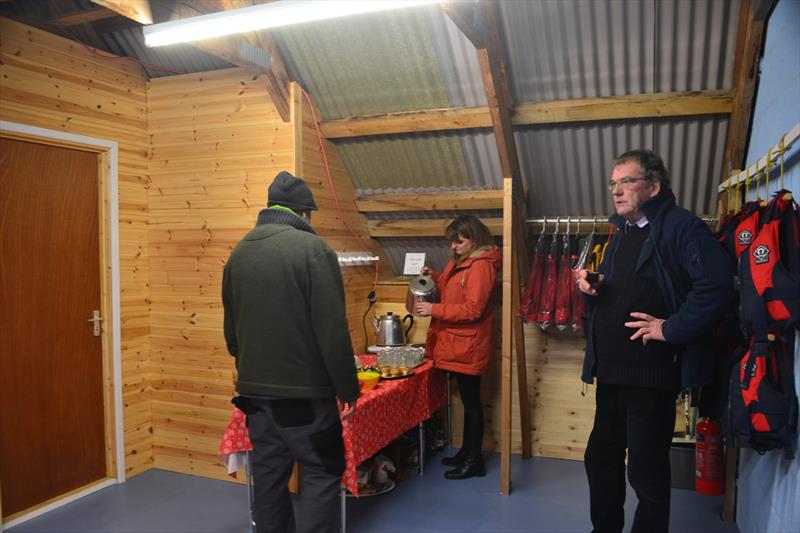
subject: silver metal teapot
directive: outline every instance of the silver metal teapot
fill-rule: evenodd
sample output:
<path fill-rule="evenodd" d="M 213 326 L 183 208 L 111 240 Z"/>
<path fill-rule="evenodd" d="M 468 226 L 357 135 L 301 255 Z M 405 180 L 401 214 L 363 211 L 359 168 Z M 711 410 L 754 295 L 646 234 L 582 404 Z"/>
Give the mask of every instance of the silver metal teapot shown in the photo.
<path fill-rule="evenodd" d="M 425 275 L 417 275 L 409 281 L 409 286 L 407 295 L 406 308 L 409 313 L 413 313 L 414 307 L 417 301 L 423 301 L 433 303 L 438 302 L 438 290 L 435 282 L 431 276 Z"/>
<path fill-rule="evenodd" d="M 405 338 L 413 325 L 414 317 L 410 313 L 401 319 L 398 315 L 394 315 L 391 311 L 385 315 L 381 315 L 377 320 L 370 318 L 370 321 L 375 331 L 376 337 L 376 345 L 381 346 L 400 346 L 406 344 Z M 409 326 L 403 331 L 403 325 L 409 319 Z"/>

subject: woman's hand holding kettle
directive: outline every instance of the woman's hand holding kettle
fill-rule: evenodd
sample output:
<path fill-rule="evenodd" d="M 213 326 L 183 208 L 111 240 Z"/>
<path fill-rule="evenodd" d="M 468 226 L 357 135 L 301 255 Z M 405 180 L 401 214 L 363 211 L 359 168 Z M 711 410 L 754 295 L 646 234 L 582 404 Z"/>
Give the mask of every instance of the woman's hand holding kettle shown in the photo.
<path fill-rule="evenodd" d="M 431 268 L 427 266 L 422 266 L 420 270 L 420 275 L 430 276 L 432 272 L 433 272 Z"/>
<path fill-rule="evenodd" d="M 413 314 L 417 316 L 430 316 L 432 307 L 432 303 L 425 301 L 421 301 L 418 299 L 414 306 Z"/>

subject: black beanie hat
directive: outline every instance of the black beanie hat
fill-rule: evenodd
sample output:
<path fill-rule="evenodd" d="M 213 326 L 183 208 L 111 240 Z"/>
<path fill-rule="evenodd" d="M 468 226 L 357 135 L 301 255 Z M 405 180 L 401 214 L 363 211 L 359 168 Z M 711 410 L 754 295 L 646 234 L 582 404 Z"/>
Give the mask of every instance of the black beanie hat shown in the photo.
<path fill-rule="evenodd" d="M 311 191 L 305 182 L 301 179 L 286 171 L 282 171 L 276 175 L 273 182 L 268 189 L 267 205 L 272 206 L 277 204 L 291 209 L 295 211 L 305 211 L 318 210 Z"/>

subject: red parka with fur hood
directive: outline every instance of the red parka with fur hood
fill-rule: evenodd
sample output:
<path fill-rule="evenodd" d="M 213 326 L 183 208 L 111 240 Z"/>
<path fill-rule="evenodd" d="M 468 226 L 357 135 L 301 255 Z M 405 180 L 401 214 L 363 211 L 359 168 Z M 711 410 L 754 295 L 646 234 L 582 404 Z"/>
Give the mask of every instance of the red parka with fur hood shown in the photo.
<path fill-rule="evenodd" d="M 435 366 L 444 370 L 474 375 L 481 375 L 488 365 L 492 351 L 493 313 L 492 296 L 497 274 L 501 264 L 499 247 L 479 248 L 458 264 L 451 260 L 442 273 L 431 272 L 439 291 L 439 303 L 433 304 L 431 311 L 431 322 L 426 342 L 427 352 L 432 355 Z"/>

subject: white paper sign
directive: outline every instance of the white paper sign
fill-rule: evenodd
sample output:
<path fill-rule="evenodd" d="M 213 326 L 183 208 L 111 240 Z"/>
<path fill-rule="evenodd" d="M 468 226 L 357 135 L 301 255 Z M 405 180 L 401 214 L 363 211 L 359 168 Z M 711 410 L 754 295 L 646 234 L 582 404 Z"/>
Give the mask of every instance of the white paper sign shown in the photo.
<path fill-rule="evenodd" d="M 405 262 L 403 272 L 404 275 L 413 275 L 415 276 L 419 274 L 421 269 L 425 263 L 425 253 L 405 253 Z"/>

